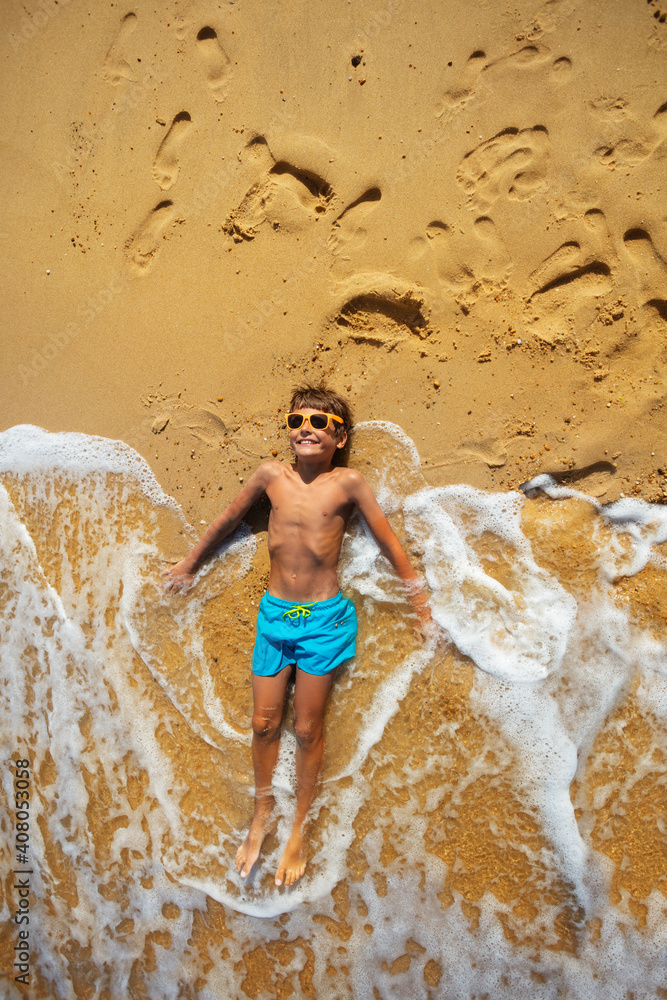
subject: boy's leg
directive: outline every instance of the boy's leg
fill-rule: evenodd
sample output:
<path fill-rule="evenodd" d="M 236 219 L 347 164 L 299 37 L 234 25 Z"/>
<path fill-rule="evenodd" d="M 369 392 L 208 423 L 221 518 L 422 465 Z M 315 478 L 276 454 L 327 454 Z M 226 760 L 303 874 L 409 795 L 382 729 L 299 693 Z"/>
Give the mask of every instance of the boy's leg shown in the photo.
<path fill-rule="evenodd" d="M 236 856 L 236 866 L 243 879 L 248 875 L 260 852 L 274 802 L 271 792 L 272 778 L 279 752 L 281 724 L 286 691 L 291 669 L 288 664 L 278 674 L 268 677 L 252 675 L 254 704 L 252 722 L 253 731 L 252 750 L 255 784 L 255 812 L 249 831 Z"/>
<path fill-rule="evenodd" d="M 307 813 L 314 797 L 324 752 L 323 719 L 325 704 L 336 673 L 336 669 L 324 675 L 309 674 L 297 668 L 294 699 L 294 723 L 297 742 L 296 761 L 297 786 L 296 793 L 296 814 L 291 834 L 279 864 L 275 879 L 276 884 L 289 886 L 304 874 L 306 864 L 303 852 L 303 829 Z"/>

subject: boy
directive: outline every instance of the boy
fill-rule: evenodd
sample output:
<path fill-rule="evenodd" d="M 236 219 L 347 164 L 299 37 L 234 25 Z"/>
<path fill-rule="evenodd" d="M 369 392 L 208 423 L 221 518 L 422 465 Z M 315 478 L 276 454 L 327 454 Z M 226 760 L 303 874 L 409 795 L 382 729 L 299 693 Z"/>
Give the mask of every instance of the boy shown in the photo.
<path fill-rule="evenodd" d="M 253 685 L 252 750 L 255 780 L 255 810 L 250 829 L 236 856 L 236 866 L 243 879 L 249 874 L 260 853 L 274 803 L 271 792 L 272 778 L 278 755 L 283 708 L 288 680 L 295 665 L 294 722 L 296 741 L 296 813 L 293 827 L 275 876 L 276 885 L 291 885 L 303 875 L 306 865 L 303 841 L 306 817 L 315 792 L 324 750 L 323 719 L 325 704 L 337 667 L 354 655 L 357 626 L 354 604 L 341 596 L 337 578 L 337 565 L 347 522 L 356 505 L 382 551 L 406 585 L 415 610 L 423 625 L 430 621 L 427 599 L 403 550 L 361 472 L 332 464 L 346 443 L 353 416 L 345 399 L 325 386 L 301 385 L 295 389 L 286 419 L 290 445 L 297 458 L 293 465 L 272 460 L 263 463 L 223 513 L 219 515 L 187 557 L 166 571 L 165 591 L 190 590 L 197 571 L 264 492 L 271 503 L 268 531 L 270 572 L 267 592 L 260 603 L 253 660 Z"/>

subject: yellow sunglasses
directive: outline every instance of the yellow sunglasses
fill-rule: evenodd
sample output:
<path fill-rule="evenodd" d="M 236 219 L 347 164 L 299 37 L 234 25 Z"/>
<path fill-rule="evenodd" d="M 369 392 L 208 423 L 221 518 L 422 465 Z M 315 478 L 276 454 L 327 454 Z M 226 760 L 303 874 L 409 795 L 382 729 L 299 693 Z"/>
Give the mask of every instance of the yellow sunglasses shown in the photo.
<path fill-rule="evenodd" d="M 301 413 L 291 412 L 286 415 L 286 425 L 291 430 L 297 430 L 302 427 L 306 420 L 314 430 L 324 430 L 328 428 L 331 420 L 335 421 L 340 424 L 345 425 L 343 419 L 335 415 L 328 413 L 319 412 L 307 415 Z"/>

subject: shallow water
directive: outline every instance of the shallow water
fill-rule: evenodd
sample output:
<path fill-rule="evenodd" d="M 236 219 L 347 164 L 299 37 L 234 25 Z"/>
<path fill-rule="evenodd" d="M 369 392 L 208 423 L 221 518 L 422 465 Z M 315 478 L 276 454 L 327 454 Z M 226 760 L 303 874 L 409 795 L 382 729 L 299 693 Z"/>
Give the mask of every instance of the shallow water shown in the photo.
<path fill-rule="evenodd" d="M 256 611 L 269 574 L 265 534 L 241 530 L 205 570 L 189 596 L 163 596 L 159 576 L 164 560 L 186 552 L 194 534 L 138 455 L 122 443 L 20 427 L 0 435 L 2 666 L 0 710 L 3 755 L 2 854 L 4 871 L 17 868 L 12 759 L 30 760 L 29 912 L 30 980 L 34 997 L 266 998 L 291 996 L 381 998 L 612 998 L 665 996 L 667 861 L 667 646 L 667 511 L 633 500 L 606 507 L 540 478 L 523 494 L 487 494 L 468 487 L 428 488 L 413 444 L 396 426 L 368 422 L 355 431 L 351 462 L 366 473 L 429 588 L 443 638 L 425 646 L 414 635 L 409 605 L 363 524 L 354 522 L 344 544 L 340 578 L 360 615 L 359 653 L 338 678 L 326 713 L 327 750 L 305 878 L 291 890 L 277 889 L 272 879 L 294 806 L 293 733 L 288 708 L 278 768 L 276 823 L 256 872 L 243 884 L 233 865 L 234 854 L 252 813 L 250 657 Z M 20 995 L 11 973 L 18 896 L 8 876 L 0 885 L 4 996 Z"/>

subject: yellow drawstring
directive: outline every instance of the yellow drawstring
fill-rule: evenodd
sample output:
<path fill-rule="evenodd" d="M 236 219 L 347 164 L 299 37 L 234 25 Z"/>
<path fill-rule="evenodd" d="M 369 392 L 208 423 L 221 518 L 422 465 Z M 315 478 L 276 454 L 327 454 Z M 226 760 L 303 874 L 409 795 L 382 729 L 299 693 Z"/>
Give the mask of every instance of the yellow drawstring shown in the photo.
<path fill-rule="evenodd" d="M 304 618 L 310 616 L 311 612 L 308 609 L 313 606 L 316 602 L 312 602 L 307 605 L 296 605 L 287 611 L 283 613 L 283 619 L 288 618 L 291 620 L 298 619 L 300 615 Z"/>

